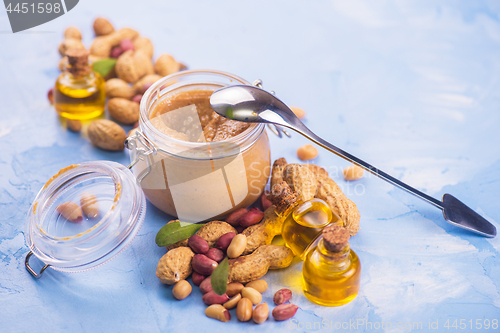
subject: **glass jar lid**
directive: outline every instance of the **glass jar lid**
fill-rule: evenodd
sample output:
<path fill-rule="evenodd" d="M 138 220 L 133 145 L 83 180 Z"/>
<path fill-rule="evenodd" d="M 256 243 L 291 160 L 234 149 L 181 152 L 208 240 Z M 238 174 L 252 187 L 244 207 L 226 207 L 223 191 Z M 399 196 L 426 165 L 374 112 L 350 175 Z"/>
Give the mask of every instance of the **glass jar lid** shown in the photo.
<path fill-rule="evenodd" d="M 61 170 L 47 182 L 37 195 L 30 209 L 26 224 L 26 242 L 31 251 L 26 258 L 26 266 L 29 272 L 38 278 L 46 267 L 65 272 L 80 272 L 96 267 L 110 260 L 120 253 L 133 239 L 138 232 L 144 220 L 146 209 L 145 197 L 141 189 L 137 186 L 135 177 L 128 168 L 118 163 L 106 161 L 94 161 L 69 166 Z M 45 263 L 45 267 L 37 274 L 28 264 L 32 254 Z"/>

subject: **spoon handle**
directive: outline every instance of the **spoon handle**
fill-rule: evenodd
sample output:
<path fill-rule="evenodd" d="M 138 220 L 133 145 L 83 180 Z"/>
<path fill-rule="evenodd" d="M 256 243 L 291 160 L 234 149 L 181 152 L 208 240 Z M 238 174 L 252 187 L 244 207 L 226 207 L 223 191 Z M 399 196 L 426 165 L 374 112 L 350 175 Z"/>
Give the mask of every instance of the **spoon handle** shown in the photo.
<path fill-rule="evenodd" d="M 302 123 L 295 123 L 294 126 L 288 126 L 292 129 L 319 145 L 333 153 L 363 168 L 369 172 L 390 183 L 426 201 L 443 210 L 444 208 L 442 202 L 422 192 L 395 178 L 364 161 L 329 143 L 318 136 L 311 131 Z"/>

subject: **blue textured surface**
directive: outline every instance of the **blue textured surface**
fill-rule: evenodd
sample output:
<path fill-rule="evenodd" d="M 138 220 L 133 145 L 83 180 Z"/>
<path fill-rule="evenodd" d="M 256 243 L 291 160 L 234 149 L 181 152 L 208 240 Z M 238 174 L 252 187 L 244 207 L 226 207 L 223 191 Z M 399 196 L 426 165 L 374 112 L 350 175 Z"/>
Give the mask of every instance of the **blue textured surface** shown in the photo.
<path fill-rule="evenodd" d="M 90 44 L 92 19 L 100 14 L 110 18 L 117 27 L 130 26 L 154 41 L 156 56 L 166 51 L 192 67 L 226 70 L 250 80 L 258 78 L 288 104 L 303 107 L 307 112 L 306 124 L 324 138 L 437 198 L 449 191 L 499 227 L 500 161 L 500 4 L 496 1 L 415 1 L 411 3 L 396 1 L 193 1 L 82 1 L 64 16 L 23 34 L 0 33 L 0 175 L 0 332 L 65 332 L 111 332 L 141 331 L 210 332 L 243 330 L 254 331 L 314 331 L 323 325 L 333 330 L 343 324 L 347 331 L 403 332 L 470 331 L 485 320 L 500 319 L 500 238 L 488 239 L 469 234 L 446 223 L 437 209 L 371 176 L 348 185 L 338 171 L 348 164 L 323 150 L 315 162 L 325 166 L 361 212 L 361 230 L 350 242 L 363 263 L 361 293 L 352 303 L 338 308 L 324 308 L 308 302 L 300 292 L 300 261 L 287 270 L 268 274 L 269 289 L 263 299 L 271 305 L 273 292 L 282 287 L 292 288 L 299 309 L 293 322 L 237 323 L 234 312 L 230 324 L 205 318 L 198 288 L 183 302 L 174 301 L 169 287 L 163 286 L 155 276 L 156 264 L 165 251 L 154 244 L 155 233 L 169 218 L 149 204 L 146 220 L 138 236 L 120 256 L 102 267 L 83 273 L 67 274 L 48 269 L 41 280 L 34 280 L 24 268 L 24 257 L 28 251 L 24 241 L 25 217 L 31 202 L 46 180 L 64 166 L 77 162 L 105 159 L 128 164 L 126 153 L 107 153 L 94 148 L 83 137 L 63 129 L 45 94 L 57 76 L 58 48 L 64 27 L 75 24 L 83 31 L 85 44 Z M 273 160 L 282 156 L 296 163 L 295 149 L 307 141 L 295 134 L 291 140 L 271 138 Z M 10 31 L 5 11 L 0 10 L 0 31 Z M 451 327 L 455 319 L 467 324 L 464 330 Z M 345 326 L 370 321 L 374 330 L 364 325 Z M 409 328 L 408 324 L 422 323 L 422 328 Z M 439 331 L 429 328 L 430 321 L 438 325 Z M 398 322 L 408 327 L 397 330 Z M 443 327 L 449 319 L 450 330 Z"/>

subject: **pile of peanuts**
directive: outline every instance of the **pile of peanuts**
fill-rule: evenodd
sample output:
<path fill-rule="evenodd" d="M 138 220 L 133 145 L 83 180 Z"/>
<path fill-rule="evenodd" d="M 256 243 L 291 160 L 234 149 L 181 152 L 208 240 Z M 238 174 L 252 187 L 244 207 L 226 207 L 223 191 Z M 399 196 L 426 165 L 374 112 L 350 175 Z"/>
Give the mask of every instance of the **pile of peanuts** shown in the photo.
<path fill-rule="evenodd" d="M 95 36 L 89 49 L 90 54 L 89 59 L 91 63 L 110 58 L 116 59 L 116 64 L 113 70 L 105 77 L 105 92 L 108 99 L 107 110 L 111 120 L 98 119 L 93 122 L 101 123 L 109 129 L 102 134 L 110 141 L 120 141 L 113 145 L 103 144 L 89 136 L 91 143 L 104 150 L 123 150 L 125 138 L 134 132 L 138 125 L 139 113 L 139 104 L 145 91 L 155 82 L 165 76 L 178 72 L 187 68 L 184 64 L 173 58 L 170 54 L 163 53 L 153 62 L 154 48 L 151 40 L 143 36 L 133 29 L 127 28 L 116 29 L 107 19 L 98 16 L 93 23 L 93 28 Z M 58 67 L 63 72 L 67 59 L 66 52 L 71 49 L 87 49 L 82 42 L 82 35 L 79 29 L 75 27 L 68 27 L 64 33 L 64 39 L 58 47 L 61 58 Z M 80 132 L 83 124 L 78 120 L 66 119 L 67 128 L 74 132 Z M 54 103 L 54 88 L 51 88 L 47 95 L 50 102 Z M 127 126 L 132 124 L 133 128 L 127 135 L 119 124 Z"/>
<path fill-rule="evenodd" d="M 238 209 L 229 215 L 225 220 L 228 223 L 234 227 L 240 233 L 246 228 L 253 225 L 259 223 L 262 219 L 265 214 L 256 207 L 254 207 L 249 209 L 243 208 Z M 263 204 L 264 210 L 268 208 Z M 270 201 L 265 198 L 261 200 L 265 200 Z"/>
<path fill-rule="evenodd" d="M 231 315 L 228 310 L 236 308 L 236 316 L 240 322 L 245 322 L 251 319 L 258 324 L 265 322 L 269 316 L 269 308 L 266 302 L 262 302 L 262 295 L 268 288 L 267 282 L 261 279 L 250 282 L 245 285 L 235 282 L 227 284 L 226 294 L 219 295 L 212 289 L 211 280 L 211 275 L 225 257 L 236 258 L 242 254 L 246 246 L 246 235 L 230 232 L 221 236 L 216 242 L 215 247 L 210 249 L 207 241 L 200 236 L 194 235 L 188 239 L 188 246 L 196 253 L 192 260 L 192 280 L 194 285 L 198 286 L 203 295 L 202 300 L 208 306 L 205 311 L 205 316 L 224 322 L 231 320 Z M 292 298 L 292 292 L 288 289 L 279 289 L 272 299 L 277 306 L 272 310 L 272 315 L 276 321 L 287 320 L 294 316 L 299 307 L 287 302 Z M 171 291 L 176 299 L 181 300 L 189 296 L 192 291 L 192 285 L 186 280 L 181 280 L 176 283 Z M 257 209 L 250 209 L 244 214 L 240 216 L 241 221 L 250 221 L 257 212 L 263 213 Z"/>

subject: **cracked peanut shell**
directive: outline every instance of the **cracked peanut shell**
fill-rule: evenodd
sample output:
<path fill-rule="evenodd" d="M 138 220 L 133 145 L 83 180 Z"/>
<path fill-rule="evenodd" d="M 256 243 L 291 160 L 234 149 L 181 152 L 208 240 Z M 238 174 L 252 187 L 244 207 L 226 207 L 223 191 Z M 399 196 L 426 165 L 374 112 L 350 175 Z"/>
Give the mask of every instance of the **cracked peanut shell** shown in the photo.
<path fill-rule="evenodd" d="M 299 193 L 302 197 L 303 201 L 308 201 L 314 198 L 317 192 L 318 186 L 318 182 L 316 177 L 314 173 L 307 167 L 303 165 L 297 164 L 289 164 L 285 166 L 284 175 L 284 181 L 295 191 Z"/>

